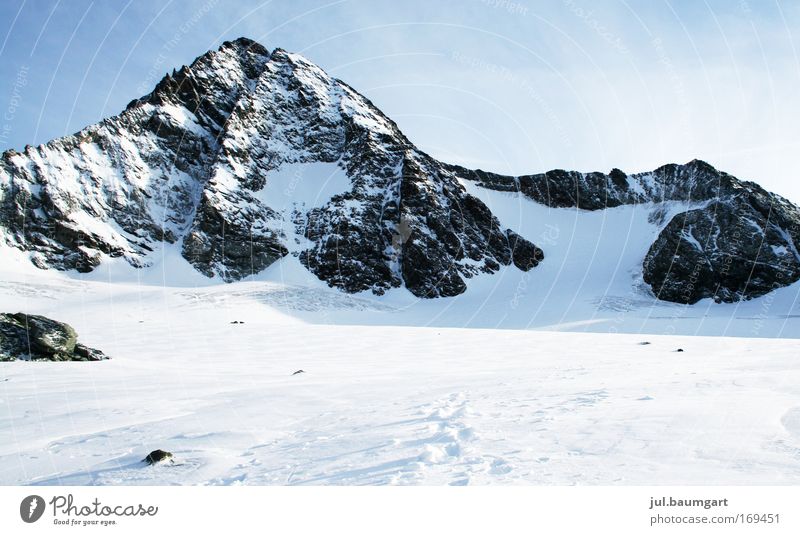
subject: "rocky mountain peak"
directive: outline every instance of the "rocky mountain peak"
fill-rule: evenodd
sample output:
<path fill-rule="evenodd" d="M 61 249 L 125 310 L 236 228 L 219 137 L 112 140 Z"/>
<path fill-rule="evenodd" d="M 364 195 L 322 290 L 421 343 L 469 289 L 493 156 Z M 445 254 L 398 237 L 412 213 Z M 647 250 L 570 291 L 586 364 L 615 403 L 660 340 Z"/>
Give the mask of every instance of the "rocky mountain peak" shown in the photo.
<path fill-rule="evenodd" d="M 29 251 L 36 266 L 91 271 L 106 257 L 123 257 L 134 266 L 145 266 L 160 242 L 180 243 L 184 257 L 202 273 L 231 281 L 259 272 L 289 253 L 328 284 L 352 292 L 368 290 L 379 293 L 404 284 L 415 295 L 430 297 L 460 294 L 467 287 L 463 279 L 510 264 L 529 270 L 541 260 L 543 252 L 519 236 L 503 229 L 485 205 L 468 194 L 450 169 L 416 149 L 392 122 L 367 99 L 301 56 L 278 49 L 271 52 L 247 38 L 231 41 L 165 76 L 149 94 L 131 102 L 123 113 L 74 134 L 19 154 L 7 152 L 0 168 L 0 215 L 8 243 Z"/>
<path fill-rule="evenodd" d="M 179 246 L 184 258 L 203 274 L 230 282 L 258 273 L 290 255 L 327 284 L 349 292 L 371 291 L 377 294 L 402 286 L 418 297 L 449 297 L 466 291 L 468 278 L 509 266 L 528 271 L 545 259 L 543 250 L 501 224 L 484 203 L 467 192 L 463 183 L 514 193 L 550 207 L 591 211 L 636 204 L 653 205 L 652 222 L 661 232 L 643 260 L 643 277 L 658 298 L 689 303 L 707 297 L 727 302 L 759 295 L 800 278 L 800 261 L 795 244 L 800 240 L 798 207 L 750 182 L 742 182 L 701 160 L 662 166 L 650 172 L 630 174 L 616 168 L 607 173 L 559 170 L 513 177 L 443 163 L 418 150 L 392 121 L 363 96 L 304 57 L 278 48 L 271 52 L 252 40 L 242 38 L 227 42 L 164 77 L 150 93 L 131 102 L 123 112 L 71 135 L 21 152 L 7 151 L 0 161 L 0 224 L 5 242 L 28 252 L 37 267 L 90 271 L 107 258 L 120 257 L 136 267 L 146 266 L 163 243 Z M 687 209 L 667 222 L 664 203 L 684 203 Z M 695 281 L 687 293 L 685 278 Z"/>

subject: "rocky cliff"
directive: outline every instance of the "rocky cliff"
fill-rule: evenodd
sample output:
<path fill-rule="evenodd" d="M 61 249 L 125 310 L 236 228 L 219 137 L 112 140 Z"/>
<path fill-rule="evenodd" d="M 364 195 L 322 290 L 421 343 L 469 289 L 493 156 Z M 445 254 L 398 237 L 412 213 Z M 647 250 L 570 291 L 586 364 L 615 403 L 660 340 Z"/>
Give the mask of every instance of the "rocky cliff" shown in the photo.
<path fill-rule="evenodd" d="M 6 151 L 0 160 L 0 231 L 6 243 L 29 252 L 32 262 L 39 267 L 88 272 L 110 257 L 121 257 L 135 267 L 147 266 L 163 242 L 179 245 L 185 259 L 203 274 L 229 282 L 257 273 L 287 255 L 293 255 L 317 277 L 347 292 L 371 291 L 377 295 L 402 285 L 418 297 L 454 296 L 466 291 L 468 278 L 512 265 L 527 272 L 544 260 L 544 252 L 531 241 L 502 226 L 485 204 L 465 191 L 466 180 L 485 188 L 513 192 L 551 207 L 598 210 L 633 204 L 653 205 L 654 223 L 664 227 L 643 260 L 643 277 L 660 299 L 689 303 L 708 297 L 727 302 L 760 295 L 800 279 L 800 210 L 790 202 L 696 160 L 684 165 L 669 164 L 649 173 L 627 174 L 615 168 L 607 174 L 556 170 L 541 174 L 511 177 L 445 164 L 418 150 L 372 102 L 301 56 L 278 49 L 271 51 L 244 37 L 224 45 L 163 78 L 151 93 L 131 102 L 123 112 L 79 132 L 21 152 Z M 682 200 L 694 207 L 666 221 L 658 221 L 660 204 Z"/>

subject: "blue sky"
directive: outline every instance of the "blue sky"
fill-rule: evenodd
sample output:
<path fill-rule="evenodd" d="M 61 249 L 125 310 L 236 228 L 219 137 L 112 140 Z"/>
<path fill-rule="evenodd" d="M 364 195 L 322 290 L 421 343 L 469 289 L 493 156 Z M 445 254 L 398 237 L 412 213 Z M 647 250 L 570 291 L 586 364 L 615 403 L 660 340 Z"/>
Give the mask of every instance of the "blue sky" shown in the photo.
<path fill-rule="evenodd" d="M 591 2 L 587 0 L 517 1 L 507 0 L 411 1 L 357 0 L 326 1 L 120 0 L 3 0 L 0 13 L 0 149 L 42 143 L 119 112 L 132 99 L 147 93 L 163 74 L 231 38 L 248 36 L 271 48 L 279 47 L 301 53 L 360 91 L 397 122 L 414 143 L 442 160 L 519 175 L 554 168 L 606 171 L 615 166 L 631 173 L 697 157 L 800 202 L 800 58 L 800 2 L 733 0 Z"/>

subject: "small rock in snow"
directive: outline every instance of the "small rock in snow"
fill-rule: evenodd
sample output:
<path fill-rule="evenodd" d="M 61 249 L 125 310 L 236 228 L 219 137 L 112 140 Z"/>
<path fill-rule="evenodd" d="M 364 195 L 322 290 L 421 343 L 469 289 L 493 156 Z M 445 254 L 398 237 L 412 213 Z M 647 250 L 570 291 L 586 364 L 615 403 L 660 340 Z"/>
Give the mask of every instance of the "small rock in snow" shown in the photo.
<path fill-rule="evenodd" d="M 145 457 L 142 461 L 147 463 L 149 465 L 154 465 L 159 463 L 166 462 L 173 463 L 173 453 L 159 449 L 153 451 Z"/>

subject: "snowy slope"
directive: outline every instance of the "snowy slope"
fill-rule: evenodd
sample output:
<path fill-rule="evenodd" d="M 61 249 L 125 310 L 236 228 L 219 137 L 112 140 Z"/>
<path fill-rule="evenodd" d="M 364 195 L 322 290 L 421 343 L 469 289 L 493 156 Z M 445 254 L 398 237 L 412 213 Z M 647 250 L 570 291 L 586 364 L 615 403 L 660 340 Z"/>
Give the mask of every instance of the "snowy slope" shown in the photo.
<path fill-rule="evenodd" d="M 113 360 L 97 363 L 2 363 L 0 371 L 0 482 L 7 484 L 662 484 L 797 484 L 800 479 L 800 444 L 797 340 L 770 337 L 797 337 L 796 286 L 737 305 L 663 303 L 642 289 L 638 262 L 659 226 L 647 222 L 650 206 L 624 207 L 585 214 L 569 209 L 547 208 L 516 195 L 475 188 L 505 225 L 537 236 L 554 261 L 522 278 L 514 268 L 472 279 L 467 293 L 429 301 L 398 289 L 378 298 L 368 291 L 353 296 L 328 287 L 289 255 L 255 278 L 221 286 L 195 271 L 172 245 L 155 253 L 159 259 L 148 269 L 135 269 L 122 259 L 112 259 L 90 274 L 38 270 L 18 250 L 5 248 L 0 255 L 0 296 L 5 308 L 43 314 L 73 324 L 84 342 L 105 351 Z M 138 461 L 156 447 L 175 452 L 177 465 L 146 468 Z M 761 336 L 766 338 L 681 337 L 673 333 Z M 546 332 L 537 329 L 587 331 L 598 333 Z M 575 265 L 597 264 L 588 274 Z M 519 330 L 483 329 L 476 327 L 513 327 Z"/>
<path fill-rule="evenodd" d="M 13 281 L 35 283 L 40 280 L 101 282 L 102 293 L 123 298 L 131 294 L 158 289 L 216 303 L 234 311 L 243 307 L 255 316 L 276 312 L 303 322 L 321 324 L 390 325 L 526 329 L 751 337 L 800 337 L 800 285 L 795 284 L 755 299 L 727 304 L 707 299 L 690 306 L 657 300 L 642 279 L 642 260 L 668 218 L 653 221 L 652 212 L 668 210 L 667 215 L 695 208 L 703 203 L 673 201 L 668 205 L 650 203 L 589 212 L 572 208 L 549 208 L 513 193 L 487 190 L 465 180 L 466 190 L 482 199 L 506 228 L 537 240 L 548 259 L 529 273 L 510 267 L 469 279 L 467 292 L 457 296 L 432 300 L 418 298 L 401 287 L 379 297 L 367 291 L 352 295 L 328 287 L 291 255 L 279 260 L 264 271 L 236 283 L 220 285 L 219 279 L 210 279 L 195 271 L 173 244 L 154 249 L 151 268 L 135 269 L 122 259 L 109 259 L 89 274 L 48 272 L 33 268 L 17 250 L 3 249 L 5 261 L 0 280 L 5 281 L 9 308 L 19 295 L 33 293 L 24 284 L 16 285 Z M 337 189 L 337 168 L 332 164 L 297 164 L 271 187 L 284 195 L 289 187 L 299 191 L 308 178 L 326 183 L 325 189 L 313 188 L 285 199 L 278 209 L 289 210 L 297 203 L 318 203 L 326 188 Z M 289 247 L 301 250 L 308 241 L 297 233 Z M 31 313 L 46 313 L 30 302 L 20 308 Z"/>
<path fill-rule="evenodd" d="M 147 286 L 131 287 L 127 294 L 95 283 L 53 281 L 27 286 L 32 293 L 18 300 L 60 319 L 70 318 L 84 340 L 114 356 L 112 361 L 82 364 L 13 362 L 0 365 L 0 483 L 12 484 L 797 484 L 800 480 L 800 397 L 796 341 L 559 333 L 520 331 L 304 324 L 257 299 L 243 299 Z M 176 466 L 145 467 L 139 461 L 155 447 L 175 452 Z M 329 320 L 334 322 L 345 303 L 327 302 Z"/>

